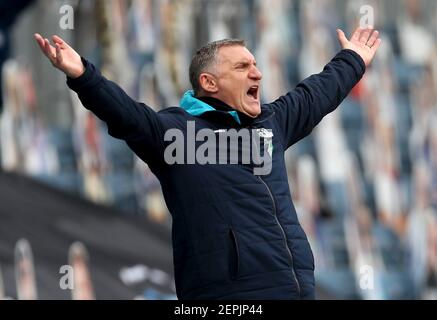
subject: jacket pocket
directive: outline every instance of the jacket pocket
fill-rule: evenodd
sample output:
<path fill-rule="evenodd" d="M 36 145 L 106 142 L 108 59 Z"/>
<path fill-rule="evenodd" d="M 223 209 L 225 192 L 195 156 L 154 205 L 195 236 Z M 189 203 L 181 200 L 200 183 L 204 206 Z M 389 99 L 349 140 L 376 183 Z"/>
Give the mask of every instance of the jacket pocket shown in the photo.
<path fill-rule="evenodd" d="M 240 266 L 240 258 L 238 244 L 237 238 L 232 228 L 230 228 L 229 231 L 229 237 L 230 247 L 228 260 L 229 262 L 229 270 L 231 279 L 234 280 L 238 277 Z"/>

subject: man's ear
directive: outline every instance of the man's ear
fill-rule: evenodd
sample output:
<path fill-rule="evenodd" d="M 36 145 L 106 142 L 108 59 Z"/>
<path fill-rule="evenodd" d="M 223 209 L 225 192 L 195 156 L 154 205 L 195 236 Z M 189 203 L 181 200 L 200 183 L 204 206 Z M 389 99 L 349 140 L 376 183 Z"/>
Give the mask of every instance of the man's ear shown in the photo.
<path fill-rule="evenodd" d="M 199 83 L 204 92 L 209 93 L 217 93 L 218 90 L 216 77 L 214 75 L 207 73 L 201 73 L 199 77 Z"/>

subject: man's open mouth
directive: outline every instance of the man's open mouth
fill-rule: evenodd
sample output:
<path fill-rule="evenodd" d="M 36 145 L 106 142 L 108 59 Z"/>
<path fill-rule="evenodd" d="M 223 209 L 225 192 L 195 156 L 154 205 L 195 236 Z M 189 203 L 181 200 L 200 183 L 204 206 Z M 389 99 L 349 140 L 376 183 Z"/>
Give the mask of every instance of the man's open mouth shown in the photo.
<path fill-rule="evenodd" d="M 248 91 L 247 90 L 247 95 L 255 100 L 258 100 L 258 94 L 259 86 L 257 85 L 253 85 L 255 86 L 250 87 Z"/>

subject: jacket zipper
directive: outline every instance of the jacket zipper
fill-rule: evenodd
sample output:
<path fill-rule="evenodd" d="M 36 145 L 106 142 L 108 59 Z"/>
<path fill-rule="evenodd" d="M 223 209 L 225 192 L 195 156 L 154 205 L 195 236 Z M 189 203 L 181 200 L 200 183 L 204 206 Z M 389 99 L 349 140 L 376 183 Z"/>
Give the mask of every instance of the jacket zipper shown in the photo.
<path fill-rule="evenodd" d="M 294 269 L 293 257 L 290 249 L 287 243 L 286 236 L 285 232 L 277 217 L 277 213 L 276 206 L 273 196 L 270 189 L 264 180 L 259 176 L 257 176 L 264 185 L 266 188 L 268 192 L 273 204 L 274 216 L 276 221 L 282 232 L 284 240 L 285 245 L 290 257 L 292 273 L 298 289 L 299 298 L 301 295 L 301 288 Z"/>
<path fill-rule="evenodd" d="M 288 245 L 286 235 L 284 230 L 278 219 L 276 206 L 273 195 L 270 189 L 267 184 L 261 177 L 262 176 L 257 176 L 267 189 L 273 205 L 274 215 L 277 224 L 280 228 L 283 236 L 285 246 L 288 252 L 291 264 L 291 268 L 293 277 L 295 281 L 298 290 L 298 294 L 300 298 L 301 296 L 301 288 L 295 272 L 294 267 L 293 257 L 290 249 Z M 272 114 L 258 123 L 257 124 L 261 123 L 267 120 L 272 117 L 275 113 L 274 111 Z M 254 128 L 253 124 L 247 127 Z M 255 147 L 256 149 L 256 144 Z"/>
<path fill-rule="evenodd" d="M 234 274 L 231 274 L 231 278 L 234 280 L 238 277 L 239 273 L 239 260 L 240 262 L 239 250 L 236 236 L 233 229 L 231 227 L 230 230 L 230 235 L 232 239 L 234 247 L 234 252 L 236 255 L 236 269 Z"/>

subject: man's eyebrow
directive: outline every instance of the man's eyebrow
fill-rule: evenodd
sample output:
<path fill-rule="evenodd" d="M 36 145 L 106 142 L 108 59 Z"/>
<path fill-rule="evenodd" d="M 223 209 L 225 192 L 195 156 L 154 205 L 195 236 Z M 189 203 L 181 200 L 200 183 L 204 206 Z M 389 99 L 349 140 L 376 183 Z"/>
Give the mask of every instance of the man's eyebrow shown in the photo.
<path fill-rule="evenodd" d="M 256 60 L 250 61 L 252 60 L 242 60 L 238 61 L 233 64 L 235 68 L 236 67 L 240 65 L 247 65 L 252 63 L 252 61 L 255 66 L 257 64 Z"/>

